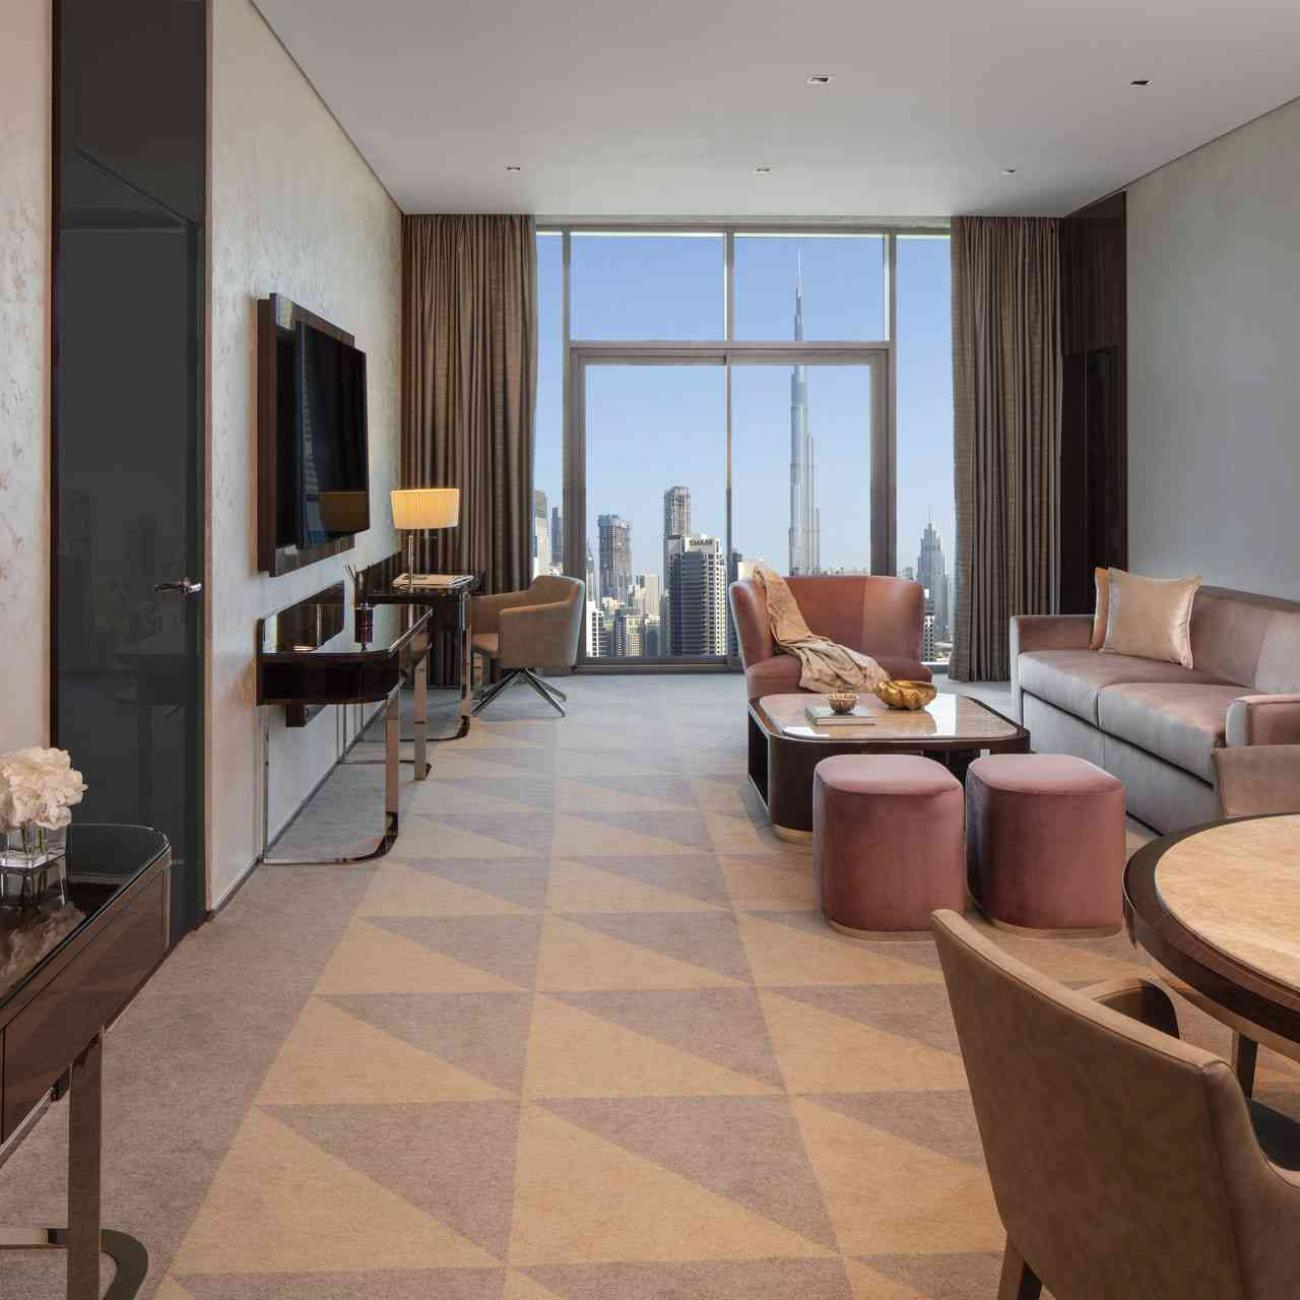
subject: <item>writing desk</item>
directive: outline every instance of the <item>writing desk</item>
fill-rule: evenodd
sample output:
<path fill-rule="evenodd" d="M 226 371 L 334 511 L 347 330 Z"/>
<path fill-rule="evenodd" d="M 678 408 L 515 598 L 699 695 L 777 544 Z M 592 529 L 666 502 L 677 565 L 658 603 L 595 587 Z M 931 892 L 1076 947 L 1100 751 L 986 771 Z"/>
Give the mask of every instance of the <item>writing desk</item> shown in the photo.
<path fill-rule="evenodd" d="M 263 707 L 263 839 L 261 862 L 303 865 L 367 861 L 386 854 L 395 842 L 399 828 L 400 688 L 404 672 L 413 671 L 416 694 L 415 780 L 423 780 L 428 772 L 425 744 L 430 609 L 412 605 L 390 604 L 375 606 L 370 627 L 362 629 L 366 639 L 359 641 L 344 602 L 344 584 L 340 582 L 257 622 L 257 704 Z M 283 706 L 289 726 L 302 726 L 327 705 L 362 704 L 384 702 L 385 831 L 371 850 L 351 857 L 316 859 L 271 859 L 268 854 L 277 839 L 269 834 L 270 745 L 270 708 Z"/>

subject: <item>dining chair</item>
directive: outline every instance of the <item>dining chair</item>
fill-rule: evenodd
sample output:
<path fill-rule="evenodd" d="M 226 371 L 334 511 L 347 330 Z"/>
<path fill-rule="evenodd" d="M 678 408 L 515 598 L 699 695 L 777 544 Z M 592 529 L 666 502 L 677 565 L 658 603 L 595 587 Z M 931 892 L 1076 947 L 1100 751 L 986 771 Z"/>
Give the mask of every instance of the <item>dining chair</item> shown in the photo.
<path fill-rule="evenodd" d="M 541 670 L 573 667 L 577 659 L 586 586 L 578 579 L 555 575 L 539 575 L 525 590 L 474 597 L 471 603 L 472 652 L 495 664 L 504 674 L 495 682 L 485 686 L 473 709 L 476 715 L 510 685 L 523 680 L 563 716 L 565 693 L 539 676 Z"/>
<path fill-rule="evenodd" d="M 1220 815 L 1226 818 L 1271 814 L 1300 813 L 1300 745 L 1249 745 L 1218 748 L 1213 751 Z"/>
<path fill-rule="evenodd" d="M 1181 1040 L 1169 995 L 1148 980 L 1122 979 L 1076 992 L 1009 956 L 955 912 L 941 910 L 931 921 L 968 1077 L 994 1197 L 1007 1237 L 998 1300 L 1037 1300 L 1045 1286 L 1056 1300 L 1291 1300 L 1300 1287 L 1300 1126 L 1246 1100 L 1226 1062 Z"/>

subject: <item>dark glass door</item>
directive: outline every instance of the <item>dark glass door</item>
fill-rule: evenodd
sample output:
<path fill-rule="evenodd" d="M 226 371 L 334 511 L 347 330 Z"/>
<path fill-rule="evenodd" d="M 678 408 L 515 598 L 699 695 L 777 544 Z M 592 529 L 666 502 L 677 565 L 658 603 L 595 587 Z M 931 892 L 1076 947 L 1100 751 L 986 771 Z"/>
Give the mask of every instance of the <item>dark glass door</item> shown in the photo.
<path fill-rule="evenodd" d="M 108 7 L 88 0 L 60 0 L 57 10 L 54 442 L 52 735 L 85 776 L 89 789 L 77 815 L 80 820 L 141 823 L 162 829 L 173 845 L 172 936 L 194 926 L 203 915 L 203 497 L 202 355 L 204 199 L 204 6 L 187 0 L 129 0 Z"/>

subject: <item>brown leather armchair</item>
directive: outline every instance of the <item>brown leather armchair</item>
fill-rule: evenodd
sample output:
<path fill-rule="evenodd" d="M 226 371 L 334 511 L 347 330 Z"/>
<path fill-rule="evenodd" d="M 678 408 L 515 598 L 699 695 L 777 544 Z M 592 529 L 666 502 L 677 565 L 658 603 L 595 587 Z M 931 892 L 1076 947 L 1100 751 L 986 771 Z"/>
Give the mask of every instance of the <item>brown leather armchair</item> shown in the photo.
<path fill-rule="evenodd" d="M 806 623 L 817 634 L 874 658 L 893 678 L 928 681 L 932 673 L 921 661 L 925 590 L 915 581 L 893 577 L 869 575 L 792 576 L 786 580 Z M 730 602 L 750 700 L 771 694 L 799 692 L 800 665 L 796 657 L 778 652 L 772 639 L 764 589 L 755 579 L 741 579 L 730 586 Z"/>
<path fill-rule="evenodd" d="M 560 702 L 568 698 L 563 692 L 538 676 L 540 670 L 572 667 L 577 658 L 585 599 L 584 583 L 577 579 L 552 575 L 537 576 L 527 590 L 476 597 L 471 602 L 472 650 L 504 671 L 502 677 L 484 688 L 473 709 L 476 715 L 508 686 L 518 681 L 525 681 L 562 715 L 565 711 Z"/>
<path fill-rule="evenodd" d="M 1300 1294 L 1300 1156 L 1296 1125 L 1264 1107 L 1247 1102 L 1227 1062 L 1180 1041 L 1169 995 L 1150 981 L 1126 978 L 1087 990 L 1073 991 L 1009 956 L 956 913 L 942 910 L 931 919 L 970 1085 L 992 1187 L 1007 1238 L 999 1300 L 1037 1300 L 1044 1286 L 1058 1300 L 1287 1300 Z"/>

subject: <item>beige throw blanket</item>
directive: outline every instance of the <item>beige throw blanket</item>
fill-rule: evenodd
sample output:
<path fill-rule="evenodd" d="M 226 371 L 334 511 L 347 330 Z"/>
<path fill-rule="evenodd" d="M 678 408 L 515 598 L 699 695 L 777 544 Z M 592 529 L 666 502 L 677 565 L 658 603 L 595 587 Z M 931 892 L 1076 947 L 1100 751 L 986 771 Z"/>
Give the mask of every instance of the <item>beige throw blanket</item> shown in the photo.
<path fill-rule="evenodd" d="M 771 632 L 778 649 L 797 658 L 801 664 L 800 688 L 823 693 L 839 690 L 871 691 L 879 682 L 889 680 L 889 675 L 873 658 L 819 636 L 809 629 L 784 578 L 770 568 L 758 567 L 753 574 L 765 591 Z"/>

